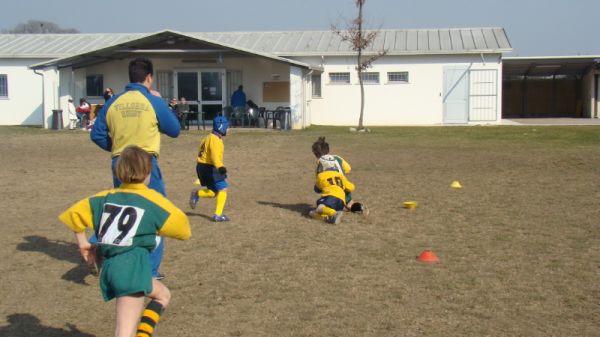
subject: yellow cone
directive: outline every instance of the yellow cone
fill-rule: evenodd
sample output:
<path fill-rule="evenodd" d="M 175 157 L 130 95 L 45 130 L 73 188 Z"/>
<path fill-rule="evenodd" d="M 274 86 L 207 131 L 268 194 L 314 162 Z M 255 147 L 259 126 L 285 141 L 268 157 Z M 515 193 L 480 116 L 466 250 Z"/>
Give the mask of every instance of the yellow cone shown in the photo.
<path fill-rule="evenodd" d="M 452 188 L 457 189 L 461 189 L 462 187 L 459 181 L 453 181 L 451 185 Z"/>
<path fill-rule="evenodd" d="M 200 185 L 200 180 L 197 178 L 194 183 L 196 185 Z"/>

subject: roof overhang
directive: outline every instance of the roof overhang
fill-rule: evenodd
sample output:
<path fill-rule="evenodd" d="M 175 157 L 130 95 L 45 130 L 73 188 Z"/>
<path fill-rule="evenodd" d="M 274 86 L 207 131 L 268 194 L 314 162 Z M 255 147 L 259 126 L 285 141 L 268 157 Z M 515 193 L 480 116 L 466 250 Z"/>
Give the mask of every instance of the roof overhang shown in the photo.
<path fill-rule="evenodd" d="M 588 55 L 586 56 L 559 56 L 537 57 L 507 57 L 503 58 L 503 77 L 516 76 L 538 76 L 542 77 L 555 76 L 584 75 L 589 71 L 593 69 L 600 69 L 600 55 Z"/>
<path fill-rule="evenodd" d="M 178 58 L 190 61 L 202 62 L 208 60 L 217 61 L 229 56 L 250 56 L 259 57 L 311 70 L 322 70 L 321 66 L 317 66 L 270 54 L 253 51 L 204 38 L 200 38 L 170 30 L 165 30 L 145 35 L 141 37 L 117 44 L 83 53 L 41 62 L 30 66 L 31 69 L 39 69 L 48 67 L 67 68 L 81 68 L 112 61 L 141 56 L 147 57 Z"/>

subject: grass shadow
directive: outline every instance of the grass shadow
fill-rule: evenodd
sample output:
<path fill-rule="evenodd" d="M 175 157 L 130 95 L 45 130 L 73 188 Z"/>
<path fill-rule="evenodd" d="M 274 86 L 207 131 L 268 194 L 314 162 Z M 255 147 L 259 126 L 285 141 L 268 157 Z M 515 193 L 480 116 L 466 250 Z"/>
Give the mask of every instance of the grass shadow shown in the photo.
<path fill-rule="evenodd" d="M 43 326 L 38 318 L 28 313 L 17 313 L 6 316 L 9 325 L 0 327 L 0 337 L 28 337 L 33 336 L 56 337 L 95 337 L 95 335 L 86 333 L 81 331 L 73 324 L 66 324 L 66 329 Z"/>
<path fill-rule="evenodd" d="M 60 277 L 62 279 L 79 284 L 88 285 L 84 278 L 89 274 L 89 269 L 82 261 L 77 253 L 78 247 L 75 243 L 59 240 L 50 240 L 44 237 L 32 235 L 33 236 L 26 236 L 23 238 L 26 242 L 19 243 L 16 248 L 21 251 L 41 252 L 55 259 L 69 262 L 76 265 Z"/>
<path fill-rule="evenodd" d="M 189 212 L 185 212 L 186 215 L 190 217 L 201 217 L 206 219 L 210 221 L 212 221 L 212 216 L 211 216 L 204 214 L 195 213 Z"/>
<path fill-rule="evenodd" d="M 305 215 L 314 207 L 310 204 L 303 203 L 289 204 L 285 204 L 273 202 L 263 201 L 256 201 L 261 205 L 265 205 L 284 209 L 299 213 L 302 215 Z"/>

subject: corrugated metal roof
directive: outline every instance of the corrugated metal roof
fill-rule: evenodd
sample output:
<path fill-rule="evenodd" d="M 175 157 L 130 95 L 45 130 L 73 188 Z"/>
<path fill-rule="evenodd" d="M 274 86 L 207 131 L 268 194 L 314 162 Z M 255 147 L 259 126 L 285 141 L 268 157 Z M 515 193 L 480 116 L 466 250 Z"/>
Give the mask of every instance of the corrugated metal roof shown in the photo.
<path fill-rule="evenodd" d="M 386 48 L 388 55 L 415 54 L 446 54 L 496 52 L 506 52 L 512 50 L 504 28 L 458 28 L 456 29 L 420 29 L 398 30 L 380 30 L 373 44 L 365 51 L 375 53 Z M 350 44 L 342 41 L 338 35 L 330 31 L 307 31 L 305 32 L 210 32 L 188 33 L 190 35 L 236 45 L 241 45 L 248 49 L 283 56 L 333 55 L 340 55 L 353 54 Z"/>
<path fill-rule="evenodd" d="M 380 30 L 372 46 L 367 49 L 365 53 L 375 53 L 383 49 L 387 50 L 388 55 L 445 54 L 504 52 L 513 50 L 503 28 L 458 28 L 456 29 L 420 29 L 398 30 Z M 200 39 L 205 39 L 251 51 L 282 56 L 337 55 L 353 54 L 349 43 L 342 41 L 338 35 L 330 31 L 279 31 L 275 32 L 207 32 L 185 33 L 186 35 Z M 60 58 L 100 49 L 140 38 L 152 34 L 132 33 L 115 34 L 0 34 L 0 58 Z"/>
<path fill-rule="evenodd" d="M 146 35 L 147 34 L 126 34 L 121 34 L 0 34 L 0 58 L 56 58 L 69 56 L 114 45 L 136 39 Z"/>

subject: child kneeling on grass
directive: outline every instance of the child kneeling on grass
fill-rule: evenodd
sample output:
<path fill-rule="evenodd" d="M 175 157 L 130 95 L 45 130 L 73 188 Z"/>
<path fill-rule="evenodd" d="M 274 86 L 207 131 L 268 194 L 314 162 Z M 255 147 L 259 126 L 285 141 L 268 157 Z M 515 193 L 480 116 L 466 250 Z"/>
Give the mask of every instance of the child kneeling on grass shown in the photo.
<path fill-rule="evenodd" d="M 343 215 L 346 197 L 346 193 L 352 192 L 355 188 L 354 184 L 347 180 L 345 176 L 337 170 L 333 168 L 322 171 L 317 174 L 314 188 L 315 192 L 320 193 L 321 197 L 316 201 L 317 207 L 309 212 L 309 216 L 334 224 L 339 224 Z"/>
<path fill-rule="evenodd" d="M 329 154 L 329 144 L 325 141 L 325 137 L 319 137 L 317 141 L 312 146 L 313 153 L 317 159 L 316 175 L 326 170 L 336 170 L 346 176 L 351 172 L 351 165 L 341 157 L 337 155 Z M 347 192 L 345 196 L 345 209 L 354 213 L 365 215 L 365 216 L 369 214 L 369 210 L 364 203 L 354 201 L 351 192 Z"/>
<path fill-rule="evenodd" d="M 115 337 L 147 337 L 152 335 L 160 316 L 169 303 L 171 296 L 169 289 L 161 282 L 152 278 L 149 253 L 158 244 L 159 236 L 185 240 L 189 239 L 191 235 L 189 220 L 185 214 L 161 194 L 147 187 L 150 179 L 151 167 L 151 159 L 149 154 L 137 146 L 129 146 L 121 154 L 116 165 L 115 174 L 123 183 L 120 187 L 100 192 L 91 197 L 79 201 L 59 216 L 60 220 L 74 232 L 83 260 L 89 264 L 93 264 L 98 253 L 104 260 L 100 276 L 100 287 L 105 302 L 116 297 L 116 322 Z M 93 229 L 98 239 L 98 243 L 95 247 L 89 243 L 85 235 L 85 228 Z M 145 297 L 151 298 L 144 311 Z"/>

